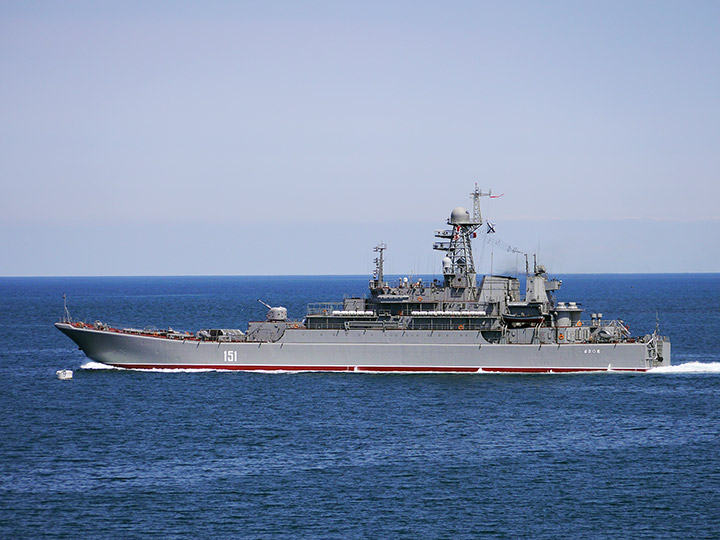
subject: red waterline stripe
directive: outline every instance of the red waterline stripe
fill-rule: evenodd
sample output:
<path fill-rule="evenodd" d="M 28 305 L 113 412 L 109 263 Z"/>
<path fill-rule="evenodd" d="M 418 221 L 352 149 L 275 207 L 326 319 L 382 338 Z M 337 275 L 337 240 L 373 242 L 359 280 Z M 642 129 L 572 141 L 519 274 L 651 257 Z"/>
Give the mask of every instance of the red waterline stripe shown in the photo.
<path fill-rule="evenodd" d="M 353 371 L 353 367 L 339 366 L 280 366 L 274 365 L 270 366 L 256 365 L 185 365 L 163 364 L 134 364 L 130 365 L 116 364 L 109 364 L 116 367 L 131 369 L 188 369 L 211 370 L 229 370 L 252 371 L 262 370 L 269 371 L 337 371 L 341 372 L 348 371 Z"/>
<path fill-rule="evenodd" d="M 438 366 L 434 367 L 406 366 L 359 366 L 355 368 L 357 371 L 392 372 L 400 371 L 407 372 L 431 372 L 478 372 L 478 367 L 442 367 Z"/>
<path fill-rule="evenodd" d="M 608 370 L 605 368 L 529 368 L 501 367 L 484 367 L 480 369 L 483 372 L 495 372 L 518 373 L 560 373 L 583 372 L 603 372 Z M 646 372 L 648 368 L 612 368 L 608 371 L 619 371 L 640 372 Z"/>
<path fill-rule="evenodd" d="M 364 372 L 432 372 L 465 373 L 487 372 L 498 373 L 562 373 L 585 372 L 602 372 L 608 370 L 601 368 L 548 368 L 540 367 L 536 368 L 526 367 L 453 367 L 387 366 L 288 366 L 266 365 L 181 365 L 159 364 L 135 364 L 131 365 L 109 364 L 118 367 L 133 369 L 188 369 L 211 370 L 262 371 L 295 371 Z M 647 368 L 617 368 L 610 371 L 646 372 Z"/>

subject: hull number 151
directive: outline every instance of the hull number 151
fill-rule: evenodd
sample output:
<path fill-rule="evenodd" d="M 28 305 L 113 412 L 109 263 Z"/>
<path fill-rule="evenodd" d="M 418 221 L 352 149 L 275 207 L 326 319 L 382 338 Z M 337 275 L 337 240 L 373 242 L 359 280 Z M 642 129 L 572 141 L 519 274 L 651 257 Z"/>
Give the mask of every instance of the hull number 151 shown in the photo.
<path fill-rule="evenodd" d="M 227 362 L 237 362 L 237 351 L 233 350 L 227 350 L 225 351 L 224 352 L 224 361 Z"/>

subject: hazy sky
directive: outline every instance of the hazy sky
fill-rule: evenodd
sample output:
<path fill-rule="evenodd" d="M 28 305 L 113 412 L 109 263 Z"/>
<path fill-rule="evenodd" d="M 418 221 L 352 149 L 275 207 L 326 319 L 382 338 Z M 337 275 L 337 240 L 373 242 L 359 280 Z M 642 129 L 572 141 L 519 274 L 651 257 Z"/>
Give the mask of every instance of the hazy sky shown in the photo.
<path fill-rule="evenodd" d="M 454 205 L 470 206 L 469 194 L 475 183 L 504 197 L 482 202 L 502 241 L 528 251 L 538 251 L 552 272 L 720 272 L 720 1 L 624 1 L 254 2 L 1 2 L 0 10 L 0 275 L 292 274 L 369 273 L 375 242 L 386 241 L 391 272 L 439 272 L 442 254 L 431 250 L 433 229 L 442 227 Z M 496 267 L 514 263 L 494 248 Z"/>

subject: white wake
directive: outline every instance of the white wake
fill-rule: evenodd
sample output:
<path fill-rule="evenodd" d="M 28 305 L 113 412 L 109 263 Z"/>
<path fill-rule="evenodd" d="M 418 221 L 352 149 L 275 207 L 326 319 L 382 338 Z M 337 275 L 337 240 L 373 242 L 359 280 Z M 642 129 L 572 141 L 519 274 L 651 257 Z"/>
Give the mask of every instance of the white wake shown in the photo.
<path fill-rule="evenodd" d="M 648 373 L 665 373 L 669 374 L 678 373 L 720 373 L 720 362 L 703 362 L 694 361 L 673 365 L 654 368 L 648 371 Z"/>
<path fill-rule="evenodd" d="M 127 371 L 150 372 L 175 373 L 187 373 L 210 372 L 216 371 L 221 372 L 227 371 L 213 368 L 131 368 L 127 368 L 108 365 L 93 361 L 89 361 L 81 365 L 81 369 L 90 370 L 118 370 Z"/>
<path fill-rule="evenodd" d="M 122 368 L 111 366 L 97 362 L 90 361 L 80 365 L 81 369 L 90 370 L 120 370 L 124 368 Z"/>

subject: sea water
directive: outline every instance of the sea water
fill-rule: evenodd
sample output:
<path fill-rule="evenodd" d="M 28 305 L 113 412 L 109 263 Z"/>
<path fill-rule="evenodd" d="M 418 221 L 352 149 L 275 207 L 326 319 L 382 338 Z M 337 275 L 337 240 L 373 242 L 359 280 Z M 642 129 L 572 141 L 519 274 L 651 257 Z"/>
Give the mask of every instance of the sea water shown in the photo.
<path fill-rule="evenodd" d="M 643 374 L 609 373 L 551 375 L 287 373 L 133 371 L 107 368 L 88 359 L 52 325 L 62 314 L 64 292 L 73 317 L 91 322 L 97 318 L 112 325 L 196 330 L 200 328 L 244 328 L 247 321 L 263 319 L 266 310 L 257 300 L 287 307 L 291 317 L 303 318 L 306 302 L 337 300 L 366 292 L 366 277 L 260 277 L 0 278 L 0 538 L 353 538 L 545 538 L 549 539 L 608 538 L 720 538 L 720 274 L 706 275 L 566 275 L 558 300 L 580 302 L 589 311 L 624 320 L 636 336 L 651 332 L 657 327 L 672 340 L 673 366 Z M 73 380 L 57 380 L 56 370 L 74 369 Z"/>

